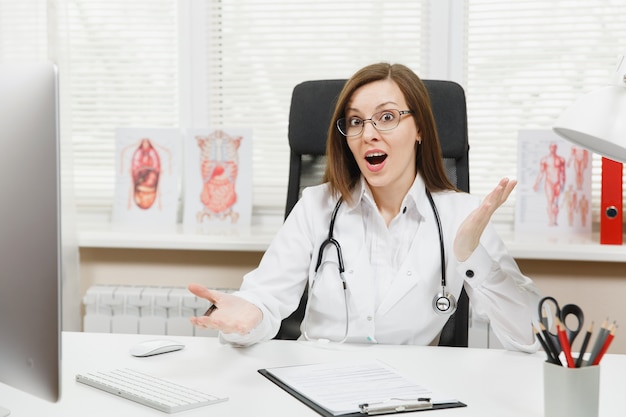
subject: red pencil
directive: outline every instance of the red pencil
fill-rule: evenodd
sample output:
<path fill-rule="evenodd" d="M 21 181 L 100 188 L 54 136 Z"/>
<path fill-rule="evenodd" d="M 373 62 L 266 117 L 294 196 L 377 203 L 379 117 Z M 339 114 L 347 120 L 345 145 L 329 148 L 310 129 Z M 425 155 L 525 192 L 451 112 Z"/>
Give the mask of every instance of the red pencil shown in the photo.
<path fill-rule="evenodd" d="M 571 347 L 564 327 L 559 319 L 557 317 L 556 321 L 557 331 L 560 344 L 561 344 L 561 348 L 565 356 L 567 363 L 568 367 L 573 368 L 575 367 L 575 363 L 571 354 Z"/>
<path fill-rule="evenodd" d="M 610 332 L 607 337 L 600 351 L 593 362 L 592 365 L 598 365 L 604 354 L 605 354 L 609 347 L 614 337 L 616 329 L 614 323 L 611 327 Z"/>

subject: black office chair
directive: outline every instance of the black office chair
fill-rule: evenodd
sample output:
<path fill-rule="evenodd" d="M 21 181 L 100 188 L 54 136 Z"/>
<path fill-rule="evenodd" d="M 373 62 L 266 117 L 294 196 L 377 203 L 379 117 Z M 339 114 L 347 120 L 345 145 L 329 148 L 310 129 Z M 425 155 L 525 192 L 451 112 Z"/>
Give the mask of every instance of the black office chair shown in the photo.
<path fill-rule="evenodd" d="M 303 82 L 293 89 L 290 112 L 288 134 L 290 149 L 290 165 L 285 219 L 300 197 L 302 189 L 308 186 L 321 183 L 325 165 L 326 136 L 338 95 L 347 80 L 321 80 Z M 429 94 L 443 154 L 443 160 L 449 180 L 461 190 L 469 193 L 469 179 L 467 115 L 465 94 L 461 86 L 451 81 L 424 80 Z M 450 317 L 441 334 L 439 345 L 468 347 L 468 325 L 469 301 L 464 289 L 459 297 L 457 311 Z M 306 290 L 298 308 L 282 322 L 281 327 L 275 338 L 295 340 L 300 336 L 300 324 L 303 319 L 307 296 Z"/>

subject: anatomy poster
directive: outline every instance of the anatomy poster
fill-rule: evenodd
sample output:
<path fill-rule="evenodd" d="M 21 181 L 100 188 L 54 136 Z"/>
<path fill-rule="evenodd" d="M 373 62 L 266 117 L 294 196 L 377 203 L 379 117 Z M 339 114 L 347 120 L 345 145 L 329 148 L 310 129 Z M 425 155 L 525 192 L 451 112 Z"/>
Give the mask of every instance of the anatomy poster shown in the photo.
<path fill-rule="evenodd" d="M 165 226 L 175 226 L 177 221 L 179 165 L 178 156 L 178 149 L 180 142 L 180 130 L 175 128 L 167 129 L 118 128 L 116 132 L 116 174 L 115 195 L 113 211 L 113 223 L 124 224 Z"/>
<path fill-rule="evenodd" d="M 515 227 L 516 233 L 538 233 L 555 236 L 572 236 L 589 237 L 591 233 L 591 184 L 592 154 L 587 150 L 575 145 L 559 136 L 551 130 L 523 130 L 519 132 L 518 153 L 518 184 L 516 190 L 516 212 Z"/>
<path fill-rule="evenodd" d="M 184 144 L 184 211 L 183 222 L 186 230 L 209 231 L 217 228 L 247 226 L 251 224 L 252 200 L 252 132 L 248 129 L 236 129 L 191 129 L 186 132 Z"/>

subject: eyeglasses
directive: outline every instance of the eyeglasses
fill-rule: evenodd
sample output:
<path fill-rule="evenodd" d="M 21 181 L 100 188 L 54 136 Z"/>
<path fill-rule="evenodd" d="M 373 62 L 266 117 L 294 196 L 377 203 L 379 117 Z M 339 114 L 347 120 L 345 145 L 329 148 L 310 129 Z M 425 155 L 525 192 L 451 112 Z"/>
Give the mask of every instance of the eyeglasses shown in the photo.
<path fill-rule="evenodd" d="M 412 114 L 412 110 L 401 110 L 391 109 L 378 112 L 374 114 L 368 119 L 362 119 L 358 117 L 342 118 L 338 120 L 336 124 L 338 129 L 344 136 L 349 137 L 360 135 L 364 128 L 365 122 L 371 122 L 377 131 L 388 131 L 398 127 L 402 115 L 407 114 Z"/>

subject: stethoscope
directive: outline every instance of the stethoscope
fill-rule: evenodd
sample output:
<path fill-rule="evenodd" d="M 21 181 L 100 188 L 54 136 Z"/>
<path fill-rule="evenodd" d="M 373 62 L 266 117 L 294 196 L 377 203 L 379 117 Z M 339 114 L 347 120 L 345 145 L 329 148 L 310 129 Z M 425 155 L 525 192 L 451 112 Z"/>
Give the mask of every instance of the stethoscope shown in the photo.
<path fill-rule="evenodd" d="M 342 343 L 347 340 L 348 332 L 349 320 L 347 286 L 344 274 L 345 270 L 341 247 L 339 243 L 333 236 L 336 217 L 343 200 L 340 198 L 337 202 L 332 212 L 329 227 L 328 238 L 321 243 L 319 250 L 316 265 L 314 270 L 316 274 L 311 283 L 308 296 L 310 300 L 316 280 L 318 270 L 322 264 L 325 248 L 330 245 L 335 247 L 337 254 L 339 275 L 343 289 L 345 312 L 345 323 L 344 336 L 338 343 Z M 437 224 L 439 239 L 441 266 L 441 291 L 434 296 L 432 303 L 432 307 L 437 314 L 444 315 L 448 315 L 453 314 L 457 307 L 457 302 L 454 296 L 447 291 L 446 284 L 445 251 L 443 239 L 443 231 L 439 214 L 431 194 L 427 189 L 426 194 L 433 212 Z M 307 330 L 308 316 L 310 302 L 307 302 L 303 322 L 303 334 L 306 340 L 310 340 Z"/>

